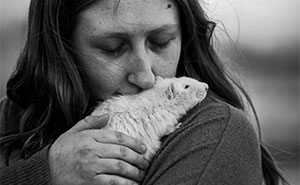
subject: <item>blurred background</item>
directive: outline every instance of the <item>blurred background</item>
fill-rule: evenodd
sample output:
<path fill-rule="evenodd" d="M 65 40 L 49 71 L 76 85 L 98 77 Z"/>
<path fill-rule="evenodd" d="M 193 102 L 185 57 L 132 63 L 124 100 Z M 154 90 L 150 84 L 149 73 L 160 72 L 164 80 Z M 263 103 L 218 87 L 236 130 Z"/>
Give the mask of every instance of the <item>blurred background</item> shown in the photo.
<path fill-rule="evenodd" d="M 256 108 L 260 120 L 263 133 L 263 140 L 268 144 L 270 149 L 282 168 L 285 172 L 287 178 L 292 185 L 299 185 L 299 0 L 212 0 L 200 0 L 206 10 L 209 17 L 218 24 L 214 32 L 215 44 L 224 61 L 235 68 L 238 66 L 238 71 L 248 90 Z M 19 51 L 23 44 L 26 27 L 27 11 L 29 0 L 0 0 L 0 71 L 0 97 L 4 96 L 6 83 L 15 64 Z"/>

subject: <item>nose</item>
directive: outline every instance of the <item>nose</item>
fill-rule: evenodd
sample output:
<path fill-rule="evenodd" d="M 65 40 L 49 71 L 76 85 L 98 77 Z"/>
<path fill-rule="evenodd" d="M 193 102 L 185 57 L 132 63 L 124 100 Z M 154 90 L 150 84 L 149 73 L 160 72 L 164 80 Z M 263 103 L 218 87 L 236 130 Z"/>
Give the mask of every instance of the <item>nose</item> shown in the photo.
<path fill-rule="evenodd" d="M 206 93 L 209 89 L 209 87 L 206 83 L 205 88 Z"/>
<path fill-rule="evenodd" d="M 152 88 L 153 87 L 155 80 L 155 76 L 152 70 L 152 61 L 151 57 L 144 52 L 142 52 L 132 58 L 131 67 L 130 71 L 128 75 L 128 81 L 132 84 L 133 84 L 143 90 Z"/>

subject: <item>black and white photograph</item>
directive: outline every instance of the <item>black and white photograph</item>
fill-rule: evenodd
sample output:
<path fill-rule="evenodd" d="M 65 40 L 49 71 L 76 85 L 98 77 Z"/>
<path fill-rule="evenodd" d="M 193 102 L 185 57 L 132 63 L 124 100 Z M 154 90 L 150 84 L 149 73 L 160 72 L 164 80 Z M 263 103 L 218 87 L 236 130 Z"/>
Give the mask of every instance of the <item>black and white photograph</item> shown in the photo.
<path fill-rule="evenodd" d="M 0 0 L 0 185 L 189 185 L 299 185 L 299 147 L 299 117 L 299 80 L 300 49 L 299 26 L 299 0 Z"/>

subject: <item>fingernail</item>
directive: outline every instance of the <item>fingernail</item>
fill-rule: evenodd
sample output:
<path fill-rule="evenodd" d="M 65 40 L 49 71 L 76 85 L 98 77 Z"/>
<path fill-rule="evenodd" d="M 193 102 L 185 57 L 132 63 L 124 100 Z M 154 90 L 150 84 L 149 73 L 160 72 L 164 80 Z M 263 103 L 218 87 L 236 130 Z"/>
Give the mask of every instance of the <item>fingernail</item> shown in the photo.
<path fill-rule="evenodd" d="M 100 116 L 103 120 L 107 120 L 108 122 L 109 118 L 109 114 L 102 114 L 104 115 Z"/>
<path fill-rule="evenodd" d="M 108 121 L 109 119 L 109 115 L 108 114 L 104 114 L 100 116 L 96 115 L 91 115 L 86 118 L 91 119 L 92 119 L 96 121 L 100 120 L 99 121 L 101 120 L 104 121 Z"/>
<path fill-rule="evenodd" d="M 85 116 L 84 120 L 89 126 L 90 128 L 88 129 L 100 129 L 104 127 L 107 123 L 109 119 L 109 116 L 108 115 L 98 116 L 92 115 L 90 115 L 86 117 Z"/>

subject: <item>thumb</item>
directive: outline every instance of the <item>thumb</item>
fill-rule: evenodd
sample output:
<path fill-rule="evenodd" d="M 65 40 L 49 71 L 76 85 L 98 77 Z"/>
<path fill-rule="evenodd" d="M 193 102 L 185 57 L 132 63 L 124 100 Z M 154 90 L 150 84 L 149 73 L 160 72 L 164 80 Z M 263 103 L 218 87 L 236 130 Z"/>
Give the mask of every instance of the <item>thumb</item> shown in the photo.
<path fill-rule="evenodd" d="M 70 130 L 71 132 L 71 130 L 76 132 L 85 130 L 94 129 L 100 129 L 104 127 L 107 123 L 109 119 L 109 115 L 107 114 L 105 114 L 101 116 L 94 116 L 90 115 L 81 120 L 73 126 Z"/>

